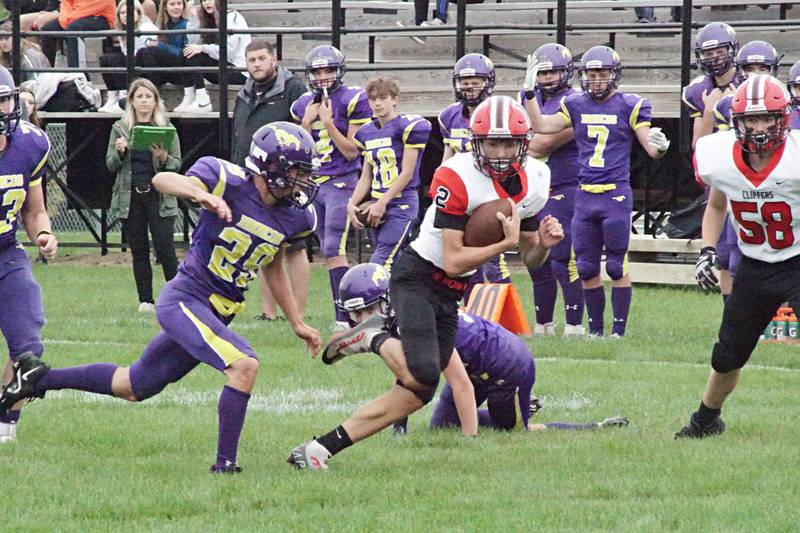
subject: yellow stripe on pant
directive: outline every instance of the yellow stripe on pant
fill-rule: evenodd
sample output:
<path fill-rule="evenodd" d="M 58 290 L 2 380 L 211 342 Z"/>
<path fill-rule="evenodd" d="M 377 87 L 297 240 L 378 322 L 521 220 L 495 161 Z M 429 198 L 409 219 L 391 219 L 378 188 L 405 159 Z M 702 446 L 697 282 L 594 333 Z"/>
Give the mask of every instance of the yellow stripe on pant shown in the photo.
<path fill-rule="evenodd" d="M 222 359 L 226 366 L 230 366 L 235 361 L 248 357 L 248 356 L 239 350 L 232 344 L 228 341 L 220 337 L 207 325 L 200 320 L 185 304 L 181 302 L 180 307 L 183 312 L 195 326 L 206 344 Z"/>

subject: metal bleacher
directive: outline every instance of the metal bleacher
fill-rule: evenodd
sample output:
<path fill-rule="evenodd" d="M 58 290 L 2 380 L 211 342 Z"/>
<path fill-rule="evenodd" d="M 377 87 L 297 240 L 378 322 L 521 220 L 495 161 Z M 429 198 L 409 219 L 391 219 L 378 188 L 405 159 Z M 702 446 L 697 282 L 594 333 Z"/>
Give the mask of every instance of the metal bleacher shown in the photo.
<path fill-rule="evenodd" d="M 520 88 L 525 66 L 524 56 L 542 43 L 556 41 L 566 44 L 576 57 L 591 46 L 602 43 L 614 46 L 622 57 L 625 68 L 621 90 L 645 95 L 652 102 L 655 125 L 662 127 L 674 143 L 666 160 L 652 162 L 636 149 L 632 155 L 632 180 L 637 192 L 634 231 L 654 236 L 662 229 L 666 213 L 688 203 L 697 192 L 692 187 L 690 121 L 680 104 L 680 88 L 692 78 L 692 37 L 697 28 L 712 20 L 723 20 L 735 26 L 740 42 L 765 38 L 785 54 L 784 71 L 800 56 L 798 9 L 791 8 L 800 1 L 777 0 L 758 8 L 754 0 L 650 0 L 644 3 L 637 0 L 486 0 L 481 4 L 466 5 L 463 0 L 451 5 L 448 24 L 441 26 L 414 27 L 412 1 L 343 0 L 298 2 L 282 1 L 220 0 L 220 8 L 240 10 L 249 23 L 248 33 L 262 35 L 275 43 L 281 64 L 300 73 L 307 49 L 326 41 L 343 50 L 348 60 L 347 84 L 364 86 L 375 75 L 390 75 L 401 87 L 400 112 L 414 112 L 432 119 L 452 100 L 450 74 L 454 61 L 466 52 L 483 52 L 493 59 L 497 70 L 497 94 L 513 94 Z M 229 116 L 237 88 L 222 84 L 210 91 L 221 96 L 216 102 L 214 115 L 172 116 L 181 130 L 204 133 L 190 145 L 206 152 L 191 154 L 186 163 L 209 152 L 225 157 L 231 135 Z M 98 113 L 52 114 L 44 117 L 48 122 L 101 133 L 113 117 Z M 659 23 L 643 24 L 634 21 L 633 8 L 644 5 L 655 7 Z M 434 132 L 424 159 L 435 165 L 441 149 Z M 95 81 L 100 81 L 96 44 L 90 48 L 89 71 Z M 682 8 L 682 22 L 668 22 L 672 8 Z M 142 70 L 130 64 L 125 70 L 131 78 Z M 91 34 L 92 39 L 121 33 L 112 31 Z M 169 105 L 174 97 L 168 88 L 163 94 Z M 75 146 L 66 146 L 66 153 L 75 159 Z M 411 36 L 425 38 L 424 46 L 411 41 Z M 11 39 L 20 39 L 17 23 Z M 648 261 L 653 258 L 643 251 L 639 258 Z M 219 34 L 233 33 L 222 27 Z M 19 77 L 19 63 L 13 71 Z"/>

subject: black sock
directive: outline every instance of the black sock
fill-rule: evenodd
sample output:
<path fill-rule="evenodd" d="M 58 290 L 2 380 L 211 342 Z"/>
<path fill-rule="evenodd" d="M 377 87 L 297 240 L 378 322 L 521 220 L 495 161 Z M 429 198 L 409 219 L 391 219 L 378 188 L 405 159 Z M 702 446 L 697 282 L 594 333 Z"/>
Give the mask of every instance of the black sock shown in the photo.
<path fill-rule="evenodd" d="M 370 351 L 376 355 L 380 355 L 380 348 L 385 341 L 392 337 L 389 332 L 382 332 L 374 336 L 370 344 Z"/>
<path fill-rule="evenodd" d="M 721 413 L 721 409 L 712 409 L 708 407 L 702 402 L 701 402 L 700 406 L 693 416 L 693 418 L 698 425 L 702 427 L 705 427 L 711 424 Z"/>
<path fill-rule="evenodd" d="M 317 439 L 317 441 L 329 451 L 331 455 L 335 455 L 353 444 L 344 427 L 340 425 L 337 428 Z"/>

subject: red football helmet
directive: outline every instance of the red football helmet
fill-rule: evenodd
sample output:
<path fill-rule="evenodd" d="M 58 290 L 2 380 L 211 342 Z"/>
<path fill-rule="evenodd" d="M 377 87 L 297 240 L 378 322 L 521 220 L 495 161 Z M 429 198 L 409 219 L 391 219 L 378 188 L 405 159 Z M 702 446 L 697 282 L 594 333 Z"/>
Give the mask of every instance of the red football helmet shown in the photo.
<path fill-rule="evenodd" d="M 530 120 L 525 109 L 511 98 L 506 96 L 491 96 L 481 103 L 472 114 L 470 122 L 470 139 L 476 166 L 481 172 L 494 179 L 503 179 L 517 172 L 524 164 L 529 143 L 532 137 Z M 488 157 L 483 143 L 488 139 L 515 139 L 518 145 L 512 157 Z"/>
<path fill-rule="evenodd" d="M 732 120 L 737 139 L 745 151 L 756 153 L 762 153 L 782 144 L 787 138 L 790 109 L 790 96 L 780 81 L 770 75 L 762 74 L 761 75 L 749 76 L 745 82 L 737 88 L 731 107 Z M 746 118 L 756 116 L 773 117 L 775 122 L 764 131 L 754 131 L 746 126 Z"/>

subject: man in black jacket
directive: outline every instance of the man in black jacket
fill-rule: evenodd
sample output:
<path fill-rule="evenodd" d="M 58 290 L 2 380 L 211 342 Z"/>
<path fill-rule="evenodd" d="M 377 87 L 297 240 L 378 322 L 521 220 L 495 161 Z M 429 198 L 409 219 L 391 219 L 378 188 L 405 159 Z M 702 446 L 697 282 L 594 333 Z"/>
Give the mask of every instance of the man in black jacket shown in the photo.
<path fill-rule="evenodd" d="M 279 65 L 272 45 L 262 38 L 252 40 L 245 50 L 249 78 L 237 95 L 234 112 L 231 140 L 231 162 L 243 166 L 245 158 L 248 154 L 253 133 L 265 124 L 277 121 L 291 121 L 290 108 L 293 102 L 307 90 L 305 84 L 301 79 L 294 76 L 291 71 Z M 286 256 L 291 277 L 293 291 L 299 310 L 304 314 L 310 275 L 310 268 L 306 252 L 306 241 L 300 241 L 288 246 Z M 267 285 L 261 276 L 261 304 L 262 312 L 257 318 L 263 320 L 273 320 L 278 319 L 276 305 Z"/>

